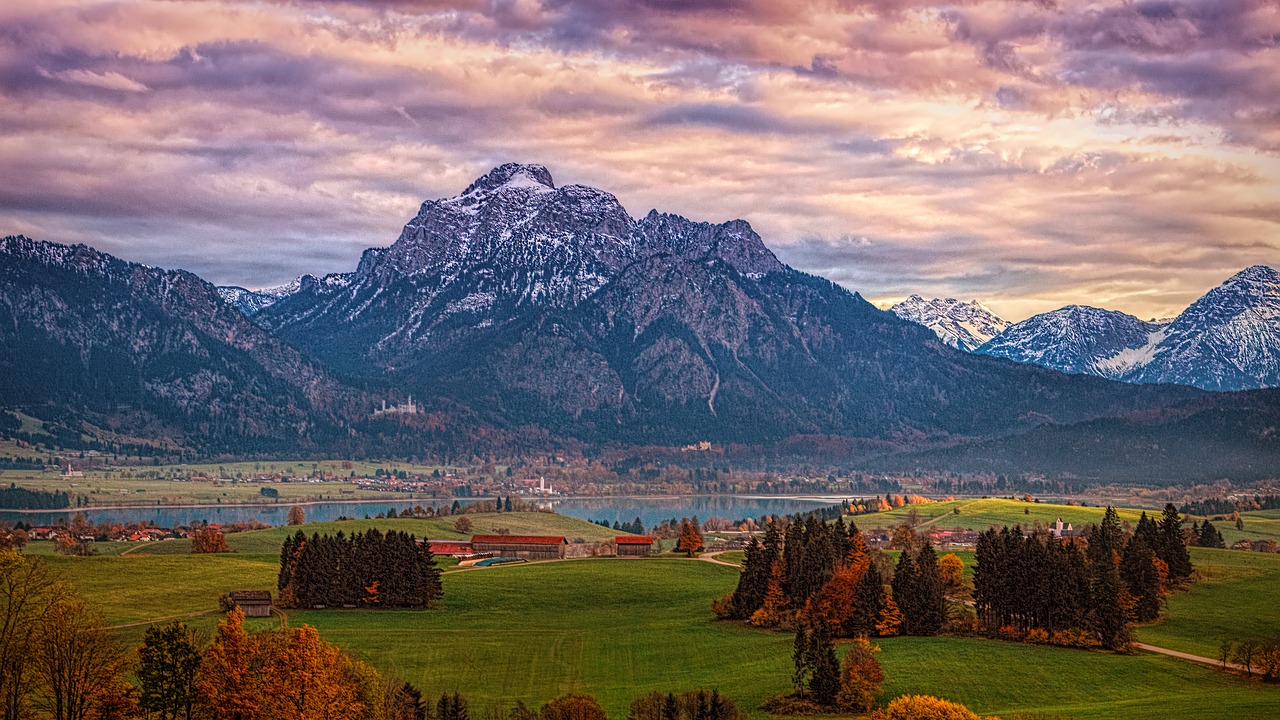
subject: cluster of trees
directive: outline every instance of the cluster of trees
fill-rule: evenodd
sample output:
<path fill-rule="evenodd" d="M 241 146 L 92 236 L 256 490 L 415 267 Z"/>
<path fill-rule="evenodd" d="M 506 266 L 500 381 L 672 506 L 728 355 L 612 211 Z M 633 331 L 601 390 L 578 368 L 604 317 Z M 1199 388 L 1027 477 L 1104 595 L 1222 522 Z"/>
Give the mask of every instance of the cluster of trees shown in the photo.
<path fill-rule="evenodd" d="M 611 524 L 605 519 L 591 521 L 602 527 L 609 528 L 618 531 L 641 535 L 646 534 L 641 518 L 637 517 L 633 522 L 625 522 L 615 521 Z"/>
<path fill-rule="evenodd" d="M 1192 532 L 1192 540 L 1198 547 L 1215 548 L 1222 549 L 1226 547 L 1224 539 L 1220 531 L 1217 530 L 1207 518 L 1203 524 L 1197 523 L 1193 523 Z"/>
<path fill-rule="evenodd" d="M 220 529 L 205 527 L 193 530 L 191 534 L 191 553 L 195 554 L 214 553 L 223 553 L 230 552 L 224 534 Z"/>
<path fill-rule="evenodd" d="M 940 631 L 953 605 L 961 601 L 958 593 L 963 565 L 954 554 L 940 560 L 929 542 L 912 541 L 900 556 L 896 571 L 889 556 L 868 547 L 858 527 L 839 518 L 833 523 L 824 523 L 812 516 L 787 523 L 785 531 L 774 521 L 767 526 L 762 541 L 750 540 L 746 548 L 743 569 L 734 593 L 715 602 L 716 613 L 723 618 L 746 620 L 757 626 L 793 628 L 821 622 L 834 637 L 865 637 L 901 634 L 933 635 Z"/>
<path fill-rule="evenodd" d="M 428 544 L 418 542 L 413 535 L 394 531 L 383 534 L 375 528 L 365 532 L 347 536 L 340 532 L 333 536 L 314 534 L 309 538 L 299 531 L 286 539 L 282 547 L 278 580 L 279 602 L 284 607 L 310 608 L 317 605 L 386 608 L 426 608 L 434 606 L 443 594 L 440 573 Z"/>
<path fill-rule="evenodd" d="M 991 529 L 979 535 L 974 573 L 974 600 L 979 620 L 991 634 L 1012 639 L 1075 646 L 1101 646 L 1110 649 L 1124 649 L 1131 641 L 1131 623 L 1153 620 L 1159 615 L 1167 588 L 1186 580 L 1193 571 L 1181 529 L 1182 519 L 1174 506 L 1168 504 L 1159 523 L 1143 514 L 1134 532 L 1127 537 L 1114 509 L 1108 508 L 1101 524 L 1088 528 L 1085 544 L 1053 537 L 1045 533 L 1024 534 L 1020 528 Z"/>
<path fill-rule="evenodd" d="M 1188 515 L 1209 516 L 1228 516 L 1238 512 L 1244 512 L 1254 510 L 1263 510 L 1280 509 L 1280 495 L 1255 495 L 1250 498 L 1235 497 L 1231 499 L 1223 498 L 1212 498 L 1185 503 L 1181 508 L 1181 512 Z"/>
<path fill-rule="evenodd" d="M 1226 639 L 1220 644 L 1218 658 L 1225 670 L 1230 662 L 1234 662 L 1250 674 L 1256 671 L 1268 682 L 1280 682 L 1280 635 L 1266 640 L 1247 639 L 1236 643 Z"/>
<path fill-rule="evenodd" d="M 8 488 L 0 488 L 0 509 L 42 510 L 55 509 L 61 509 L 70 507 L 70 497 L 66 492 L 34 490 L 18 487 L 12 482 Z"/>

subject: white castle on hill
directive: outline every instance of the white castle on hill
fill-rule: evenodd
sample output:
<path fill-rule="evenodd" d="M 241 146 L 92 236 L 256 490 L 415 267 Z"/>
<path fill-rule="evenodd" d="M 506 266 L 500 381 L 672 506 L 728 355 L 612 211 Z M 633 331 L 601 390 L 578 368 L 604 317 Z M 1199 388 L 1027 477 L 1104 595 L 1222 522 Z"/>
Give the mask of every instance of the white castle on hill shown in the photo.
<path fill-rule="evenodd" d="M 406 404 L 393 404 L 389 406 L 384 398 L 380 409 L 375 408 L 373 415 L 378 416 L 390 414 L 416 414 L 420 412 L 420 408 L 415 403 L 410 394 Z"/>

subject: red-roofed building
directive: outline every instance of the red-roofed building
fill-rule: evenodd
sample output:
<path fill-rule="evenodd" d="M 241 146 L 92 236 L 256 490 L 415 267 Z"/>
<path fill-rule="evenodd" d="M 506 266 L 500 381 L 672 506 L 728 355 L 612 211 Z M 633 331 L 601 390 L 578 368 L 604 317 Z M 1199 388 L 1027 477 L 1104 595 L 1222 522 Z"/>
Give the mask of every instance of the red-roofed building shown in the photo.
<path fill-rule="evenodd" d="M 471 543 L 464 541 L 449 541 L 427 540 L 431 552 L 436 555 L 459 557 L 472 555 L 474 552 Z"/>
<path fill-rule="evenodd" d="M 628 536 L 617 536 L 614 541 L 617 549 L 617 555 L 620 557 L 647 557 L 651 555 L 654 542 L 653 536 L 644 536 L 630 535 Z"/>
<path fill-rule="evenodd" d="M 496 557 L 511 557 L 527 559 L 562 559 L 565 555 L 566 538 L 561 536 L 516 535 L 476 535 L 471 538 L 471 545 L 475 553 L 490 552 Z"/>

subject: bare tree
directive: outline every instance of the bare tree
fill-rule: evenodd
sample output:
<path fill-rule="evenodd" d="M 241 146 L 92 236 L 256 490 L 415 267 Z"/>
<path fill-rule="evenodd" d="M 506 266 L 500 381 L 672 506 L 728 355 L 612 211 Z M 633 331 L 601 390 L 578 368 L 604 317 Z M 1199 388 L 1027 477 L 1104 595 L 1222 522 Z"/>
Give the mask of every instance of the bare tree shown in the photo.
<path fill-rule="evenodd" d="M 1218 656 L 1223 669 L 1225 670 L 1234 650 L 1234 643 L 1230 640 L 1224 639 L 1220 643 L 1218 651 Z"/>
<path fill-rule="evenodd" d="M 1257 653 L 1259 646 L 1258 640 L 1248 639 L 1238 643 L 1233 655 L 1234 660 L 1245 667 L 1247 673 L 1252 674 L 1252 665 Z"/>
<path fill-rule="evenodd" d="M 2 551 L 0 555 L 0 717 L 18 719 L 29 717 L 29 698 L 34 686 L 32 659 L 36 646 L 36 637 L 52 606 L 66 598 L 69 593 L 67 587 L 51 578 L 41 558 L 26 557 L 14 551 Z"/>
<path fill-rule="evenodd" d="M 36 638 L 34 669 L 39 685 L 36 695 L 37 704 L 56 720 L 85 720 L 101 701 L 117 689 L 126 666 L 126 655 L 105 627 L 102 616 L 78 600 L 64 600 L 52 605 Z"/>

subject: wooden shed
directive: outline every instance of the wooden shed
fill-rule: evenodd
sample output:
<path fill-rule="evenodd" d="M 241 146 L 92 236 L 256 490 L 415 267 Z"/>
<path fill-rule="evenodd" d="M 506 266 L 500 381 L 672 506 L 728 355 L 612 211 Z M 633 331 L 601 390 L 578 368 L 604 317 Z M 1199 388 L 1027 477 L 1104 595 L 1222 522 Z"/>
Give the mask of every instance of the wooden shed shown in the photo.
<path fill-rule="evenodd" d="M 243 612 L 246 617 L 268 617 L 271 611 L 272 599 L 271 592 L 267 590 L 248 590 L 246 591 L 233 591 L 229 593 L 230 600 Z"/>
<path fill-rule="evenodd" d="M 614 541 L 617 549 L 617 555 L 620 557 L 647 557 L 651 555 L 654 542 L 653 536 L 642 536 L 630 535 L 628 536 L 617 536 Z"/>
<path fill-rule="evenodd" d="M 476 535 L 471 538 L 471 546 L 476 553 L 491 553 L 496 557 L 510 557 L 528 559 L 561 559 L 565 557 L 566 538 L 561 536 L 518 535 Z"/>

